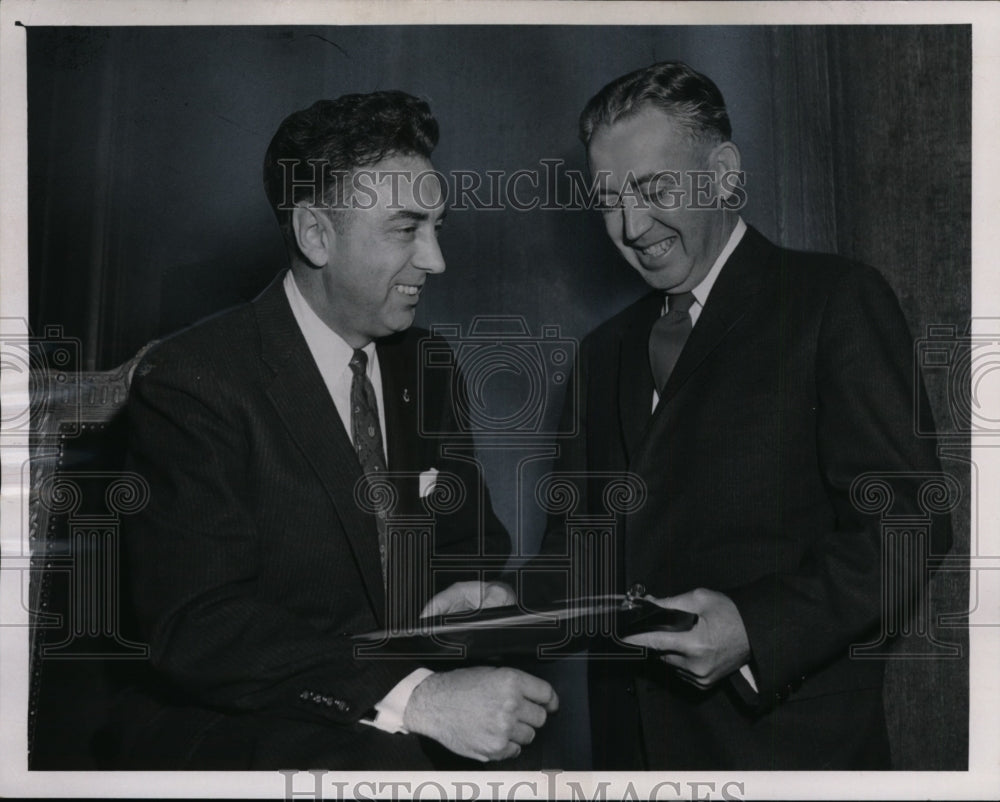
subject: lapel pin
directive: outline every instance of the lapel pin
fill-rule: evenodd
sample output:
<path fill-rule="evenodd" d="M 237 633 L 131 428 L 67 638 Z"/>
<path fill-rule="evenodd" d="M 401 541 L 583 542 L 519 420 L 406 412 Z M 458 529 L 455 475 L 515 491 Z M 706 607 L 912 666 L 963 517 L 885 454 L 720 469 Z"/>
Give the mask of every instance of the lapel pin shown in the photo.
<path fill-rule="evenodd" d="M 403 391 L 403 399 L 405 403 L 409 403 L 410 402 L 410 398 L 408 388 L 404 388 Z"/>

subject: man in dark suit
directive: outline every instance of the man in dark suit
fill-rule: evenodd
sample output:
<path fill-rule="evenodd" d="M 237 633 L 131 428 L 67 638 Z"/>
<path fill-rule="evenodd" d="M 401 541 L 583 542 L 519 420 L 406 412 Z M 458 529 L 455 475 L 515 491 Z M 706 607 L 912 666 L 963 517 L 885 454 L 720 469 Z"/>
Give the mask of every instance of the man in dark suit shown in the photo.
<path fill-rule="evenodd" d="M 868 474 L 890 475 L 896 512 L 920 514 L 916 486 L 939 471 L 934 442 L 914 435 L 914 394 L 924 392 L 914 372 L 910 334 L 892 291 L 876 271 L 834 256 L 794 252 L 777 247 L 741 220 L 740 159 L 721 94 L 710 80 L 677 62 L 657 64 L 619 78 L 593 97 L 581 115 L 581 132 L 609 237 L 653 291 L 599 327 L 582 342 L 578 386 L 580 436 L 565 446 L 560 469 L 577 473 L 631 472 L 645 484 L 647 497 L 642 507 L 621 517 L 613 572 L 619 593 L 638 583 L 660 604 L 696 613 L 698 623 L 690 632 L 654 632 L 625 639 L 648 652 L 590 663 L 594 761 L 600 769 L 888 769 L 890 757 L 882 707 L 883 661 L 851 658 L 850 647 L 878 637 L 884 616 L 881 523 L 851 496 Z M 550 528 L 542 551 L 553 556 L 567 552 L 565 528 L 557 519 Z M 947 520 L 932 529 L 931 554 L 943 554 L 951 544 Z M 600 509 L 600 485 L 592 479 L 585 489 L 591 508 Z M 919 583 L 926 566 L 914 566 Z"/>
<path fill-rule="evenodd" d="M 471 666 L 433 672 L 420 659 L 364 655 L 351 635 L 412 625 L 418 615 L 509 602 L 510 588 L 482 580 L 500 571 L 511 544 L 496 516 L 466 440 L 459 441 L 452 404 L 457 390 L 440 370 L 421 375 L 421 333 L 410 328 L 427 279 L 445 269 L 437 239 L 444 212 L 442 188 L 429 160 L 438 126 L 425 103 L 401 92 L 380 92 L 320 102 L 285 119 L 270 144 L 263 167 L 266 189 L 287 243 L 291 266 L 254 301 L 197 325 L 159 344 L 137 369 L 129 404 L 130 467 L 149 484 L 150 500 L 126 533 L 136 612 L 161 681 L 155 705 L 146 697 L 132 712 L 149 714 L 126 744 L 127 764 L 139 768 L 432 768 L 449 754 L 486 762 L 516 756 L 558 704 L 548 683 L 515 669 Z M 456 432 L 456 437 L 422 437 L 421 432 Z"/>

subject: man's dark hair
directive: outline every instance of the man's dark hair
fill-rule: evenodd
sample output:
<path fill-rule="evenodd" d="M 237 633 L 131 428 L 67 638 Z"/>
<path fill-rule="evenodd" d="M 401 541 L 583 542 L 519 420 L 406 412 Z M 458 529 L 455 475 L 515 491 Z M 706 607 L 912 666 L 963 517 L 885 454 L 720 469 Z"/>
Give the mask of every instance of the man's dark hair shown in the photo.
<path fill-rule="evenodd" d="M 291 242 L 291 211 L 296 203 L 305 200 L 323 202 L 335 209 L 350 195 L 345 180 L 355 171 L 396 155 L 417 155 L 429 158 L 438 140 L 438 125 L 427 103 L 404 92 L 391 90 L 362 94 L 347 94 L 332 100 L 320 100 L 308 108 L 293 113 L 284 119 L 273 136 L 264 158 L 263 177 L 266 194 L 286 239 Z"/>
<path fill-rule="evenodd" d="M 650 106 L 668 114 L 691 135 L 694 140 L 714 144 L 730 140 L 732 132 L 723 97 L 717 86 L 707 77 L 695 71 L 683 62 L 670 61 L 657 63 L 625 75 L 609 83 L 590 99 L 580 116 L 579 137 L 587 147 L 596 130 L 637 114 Z"/>

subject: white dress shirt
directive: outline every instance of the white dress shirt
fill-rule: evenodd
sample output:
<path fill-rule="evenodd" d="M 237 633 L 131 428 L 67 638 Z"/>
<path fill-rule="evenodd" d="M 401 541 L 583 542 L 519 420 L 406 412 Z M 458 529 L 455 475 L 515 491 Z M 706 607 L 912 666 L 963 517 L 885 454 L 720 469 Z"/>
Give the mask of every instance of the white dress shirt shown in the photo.
<path fill-rule="evenodd" d="M 342 337 L 324 323 L 308 303 L 295 282 L 293 275 L 290 270 L 284 278 L 284 288 L 294 316 L 332 399 L 349 438 L 352 437 L 351 426 L 350 397 L 353 374 L 350 365 L 355 350 Z M 373 386 L 377 402 L 379 423 L 381 428 L 384 456 L 388 464 L 388 445 L 386 435 L 382 381 L 377 351 L 374 341 L 362 348 L 368 356 L 367 375 Z"/>
<path fill-rule="evenodd" d="M 283 286 L 294 316 L 326 386 L 349 438 L 352 438 L 350 396 L 353 372 L 349 366 L 355 351 L 343 338 L 324 323 L 309 305 L 296 283 L 290 270 L 285 277 Z M 389 732 L 408 732 L 403 725 L 403 714 L 412 692 L 433 671 L 419 667 L 398 683 L 375 707 L 377 714 L 374 720 L 362 719 L 362 722 Z M 375 391 L 385 459 L 387 463 L 389 446 L 386 435 L 382 380 L 376 347 L 374 341 L 363 348 L 368 356 L 367 373 Z"/>

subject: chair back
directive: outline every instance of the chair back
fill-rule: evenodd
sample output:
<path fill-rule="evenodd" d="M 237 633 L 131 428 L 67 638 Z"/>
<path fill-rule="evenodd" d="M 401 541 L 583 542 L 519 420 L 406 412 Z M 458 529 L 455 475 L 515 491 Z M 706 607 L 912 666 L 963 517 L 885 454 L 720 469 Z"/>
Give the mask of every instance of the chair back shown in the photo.
<path fill-rule="evenodd" d="M 142 477 L 124 470 L 126 433 L 124 409 L 133 372 L 152 342 L 124 364 L 112 370 L 96 372 L 55 371 L 48 367 L 31 372 L 31 447 L 28 516 L 31 563 L 28 604 L 31 623 L 28 728 L 29 769 L 96 769 L 95 742 L 116 692 L 131 672 L 140 669 L 148 655 L 148 646 L 136 640 L 129 610 L 120 549 L 120 519 L 141 509 L 148 502 L 148 488 Z"/>

